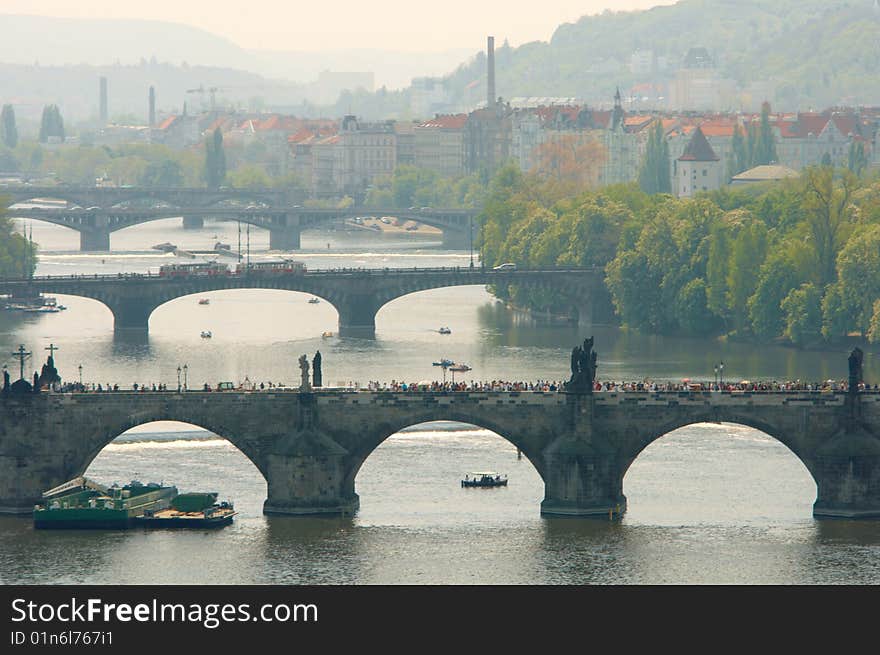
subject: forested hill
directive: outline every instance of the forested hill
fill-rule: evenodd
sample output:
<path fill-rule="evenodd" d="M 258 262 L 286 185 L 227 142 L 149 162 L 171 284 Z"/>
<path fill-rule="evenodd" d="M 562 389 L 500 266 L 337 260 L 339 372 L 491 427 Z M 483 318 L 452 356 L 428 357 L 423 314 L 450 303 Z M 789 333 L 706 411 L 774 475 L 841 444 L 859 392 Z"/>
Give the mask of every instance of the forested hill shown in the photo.
<path fill-rule="evenodd" d="M 549 42 L 533 42 L 513 49 L 505 45 L 496 49 L 497 92 L 505 98 L 520 96 L 558 96 L 583 98 L 591 102 L 609 101 L 618 85 L 624 90 L 636 84 L 671 80 L 690 47 L 706 47 L 717 63 L 720 75 L 735 80 L 742 89 L 756 82 L 766 82 L 775 105 L 782 109 L 802 109 L 843 104 L 880 104 L 880 10 L 874 9 L 874 0 L 681 0 L 676 4 L 643 11 L 601 13 L 558 28 Z M 485 56 L 481 54 L 449 75 L 449 88 L 460 100 L 480 101 L 485 95 Z M 650 50 L 667 61 L 668 68 L 652 74 L 632 74 L 629 64 L 634 50 Z"/>

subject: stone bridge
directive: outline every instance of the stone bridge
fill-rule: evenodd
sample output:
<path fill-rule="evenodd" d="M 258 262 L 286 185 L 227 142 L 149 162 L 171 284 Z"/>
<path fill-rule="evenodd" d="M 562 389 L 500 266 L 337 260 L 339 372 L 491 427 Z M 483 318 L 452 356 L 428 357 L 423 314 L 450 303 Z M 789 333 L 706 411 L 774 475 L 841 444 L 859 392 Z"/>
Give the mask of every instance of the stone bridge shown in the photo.
<path fill-rule="evenodd" d="M 216 276 L 168 278 L 155 275 L 42 277 L 25 280 L 0 280 L 0 293 L 18 297 L 32 297 L 39 293 L 65 294 L 95 299 L 107 306 L 113 314 L 115 330 L 132 329 L 148 332 L 149 317 L 157 307 L 178 297 L 225 289 L 281 289 L 304 292 L 325 299 L 338 310 L 340 334 L 369 336 L 375 332 L 375 316 L 382 306 L 399 297 L 419 291 L 444 287 L 468 285 L 517 285 L 558 291 L 570 298 L 582 324 L 592 323 L 595 306 L 599 312 L 604 305 L 603 273 L 600 269 L 584 268 L 497 271 L 463 267 L 427 269 L 360 269 L 313 271 L 297 274 L 280 274 L 256 272 Z"/>
<path fill-rule="evenodd" d="M 450 249 L 467 249 L 471 244 L 475 210 L 416 208 L 407 209 L 350 207 L 340 208 L 313 208 L 290 204 L 288 196 L 280 190 L 242 189 L 215 190 L 174 188 L 32 187 L 0 187 L 0 196 L 7 195 L 14 204 L 42 199 L 64 200 L 69 205 L 65 207 L 11 207 L 9 216 L 43 221 L 69 228 L 80 232 L 80 251 L 109 251 L 111 232 L 152 221 L 182 216 L 186 227 L 202 227 L 205 218 L 223 219 L 240 221 L 270 231 L 270 249 L 287 251 L 300 249 L 302 231 L 346 218 L 391 216 L 405 220 L 411 220 L 443 230 L 443 246 Z M 233 207 L 222 203 L 238 203 Z"/>
<path fill-rule="evenodd" d="M 815 517 L 879 518 L 880 509 L 880 393 L 760 392 L 598 392 L 592 395 L 551 392 L 355 392 L 324 390 L 312 392 L 281 391 L 227 392 L 115 392 L 4 394 L 0 397 L 0 507 L 4 513 L 28 513 L 45 490 L 84 473 L 99 451 L 125 430 L 151 421 L 174 420 L 201 426 L 230 441 L 253 462 L 268 482 L 264 513 L 297 515 L 352 513 L 359 505 L 355 481 L 362 464 L 385 439 L 408 426 L 436 420 L 458 421 L 491 429 L 519 449 L 532 463 L 545 484 L 541 514 L 563 516 L 618 516 L 627 509 L 622 480 L 631 464 L 648 445 L 674 429 L 699 422 L 732 422 L 757 428 L 785 445 L 804 465 L 818 485 L 813 512 Z"/>

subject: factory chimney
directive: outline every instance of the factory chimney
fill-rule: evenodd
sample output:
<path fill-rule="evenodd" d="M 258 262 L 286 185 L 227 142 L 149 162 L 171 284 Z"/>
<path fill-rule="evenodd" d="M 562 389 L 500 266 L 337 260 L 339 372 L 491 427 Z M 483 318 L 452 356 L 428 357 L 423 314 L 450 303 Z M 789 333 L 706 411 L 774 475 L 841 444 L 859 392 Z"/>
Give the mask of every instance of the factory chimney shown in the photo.
<path fill-rule="evenodd" d="M 495 106 L 496 101 L 495 90 L 495 71 L 494 48 L 494 36 L 488 36 L 487 43 L 487 108 L 491 108 Z"/>
<path fill-rule="evenodd" d="M 153 86 L 149 86 L 149 102 L 148 123 L 149 127 L 155 127 L 156 123 L 155 98 L 155 91 Z"/>

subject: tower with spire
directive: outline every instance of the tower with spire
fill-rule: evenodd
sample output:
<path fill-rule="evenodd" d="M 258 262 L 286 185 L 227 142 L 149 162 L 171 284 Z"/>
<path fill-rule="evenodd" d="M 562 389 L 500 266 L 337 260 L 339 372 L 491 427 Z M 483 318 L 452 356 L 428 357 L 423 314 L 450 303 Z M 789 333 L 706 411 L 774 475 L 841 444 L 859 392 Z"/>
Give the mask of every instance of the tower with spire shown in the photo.
<path fill-rule="evenodd" d="M 614 131 L 618 131 L 623 129 L 625 113 L 622 107 L 621 94 L 618 86 L 614 98 L 614 108 L 612 113 L 611 128 Z"/>
<path fill-rule="evenodd" d="M 693 197 L 697 192 L 717 190 L 722 186 L 722 163 L 700 127 L 697 127 L 683 153 L 677 160 L 673 176 L 673 192 L 679 197 Z"/>

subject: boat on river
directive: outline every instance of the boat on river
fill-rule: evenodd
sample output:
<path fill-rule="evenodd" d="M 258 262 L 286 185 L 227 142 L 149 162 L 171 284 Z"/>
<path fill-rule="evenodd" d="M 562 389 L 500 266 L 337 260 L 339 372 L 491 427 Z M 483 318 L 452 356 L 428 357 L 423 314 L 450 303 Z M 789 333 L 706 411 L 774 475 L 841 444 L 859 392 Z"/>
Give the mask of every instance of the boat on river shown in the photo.
<path fill-rule="evenodd" d="M 146 511 L 134 521 L 136 525 L 149 528 L 216 528 L 231 524 L 236 513 L 232 503 L 227 501 L 217 503 L 218 493 L 214 492 L 191 492 L 178 495 L 172 499 L 170 507 Z"/>
<path fill-rule="evenodd" d="M 472 370 L 472 367 L 466 364 L 462 363 L 463 364 L 456 364 L 449 367 L 449 370 L 453 372 L 466 372 Z"/>
<path fill-rule="evenodd" d="M 446 368 L 456 365 L 453 361 L 445 358 L 441 358 L 441 360 L 437 362 L 432 363 L 433 366 L 440 366 Z"/>
<path fill-rule="evenodd" d="M 442 327 L 438 329 L 439 334 L 447 335 L 445 334 L 451 334 L 452 330 L 448 327 Z"/>
<path fill-rule="evenodd" d="M 212 332 L 210 331 L 202 331 L 200 334 L 201 338 L 205 339 L 209 339 L 212 338 Z"/>
<path fill-rule="evenodd" d="M 507 486 L 508 480 L 506 475 L 499 474 L 495 472 L 470 472 L 465 478 L 460 481 L 463 488 L 476 487 L 487 488 L 492 487 Z"/>
<path fill-rule="evenodd" d="M 179 494 L 176 487 L 150 483 L 145 485 L 135 479 L 123 487 L 115 485 L 107 487 L 81 476 L 43 493 L 43 500 L 33 508 L 34 527 L 38 529 L 57 529 L 61 528 L 76 529 L 116 529 L 129 527 L 134 519 L 148 511 L 156 511 L 170 507 L 172 499 Z"/>

